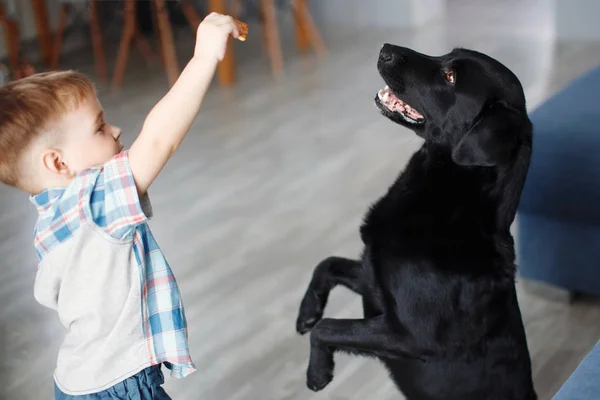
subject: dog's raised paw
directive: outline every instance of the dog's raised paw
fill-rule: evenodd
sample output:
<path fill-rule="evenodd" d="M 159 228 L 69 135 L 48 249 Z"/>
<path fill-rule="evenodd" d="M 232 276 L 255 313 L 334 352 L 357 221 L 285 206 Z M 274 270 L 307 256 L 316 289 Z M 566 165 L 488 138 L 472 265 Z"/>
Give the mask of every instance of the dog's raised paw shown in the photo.
<path fill-rule="evenodd" d="M 307 375 L 307 386 L 311 391 L 317 392 L 322 390 L 332 381 L 333 377 L 333 373 L 322 373 L 314 374 L 309 371 Z"/>
<path fill-rule="evenodd" d="M 320 298 L 315 293 L 309 290 L 303 299 L 301 304 L 296 324 L 296 329 L 299 334 L 304 334 L 308 332 L 322 319 L 323 309 Z"/>
<path fill-rule="evenodd" d="M 296 330 L 299 334 L 303 335 L 309 332 L 316 324 L 320 319 L 319 317 L 312 317 L 306 318 L 302 316 L 299 316 L 296 323 Z"/>

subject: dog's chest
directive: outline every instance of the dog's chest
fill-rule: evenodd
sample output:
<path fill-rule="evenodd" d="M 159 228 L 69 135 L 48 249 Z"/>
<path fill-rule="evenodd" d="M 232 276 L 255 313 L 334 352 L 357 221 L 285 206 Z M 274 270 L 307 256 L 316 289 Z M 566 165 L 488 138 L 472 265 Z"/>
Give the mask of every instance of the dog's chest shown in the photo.
<path fill-rule="evenodd" d="M 429 211 L 427 204 L 411 204 L 408 197 L 403 199 L 401 194 L 390 192 L 374 204 L 365 215 L 360 231 L 362 240 L 366 244 L 384 244 L 394 246 L 395 243 L 405 243 L 415 241 L 431 240 L 432 235 L 443 235 L 443 232 L 435 227 L 436 221 L 441 221 L 436 212 Z M 429 201 L 424 198 L 424 202 Z"/>

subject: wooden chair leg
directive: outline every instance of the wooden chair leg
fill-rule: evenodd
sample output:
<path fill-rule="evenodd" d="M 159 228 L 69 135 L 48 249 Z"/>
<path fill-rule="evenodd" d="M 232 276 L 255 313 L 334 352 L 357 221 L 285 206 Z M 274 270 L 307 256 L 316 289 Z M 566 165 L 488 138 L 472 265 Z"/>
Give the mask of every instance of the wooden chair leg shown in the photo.
<path fill-rule="evenodd" d="M 138 24 L 136 24 L 134 36 L 134 42 L 137 49 L 142 55 L 148 63 L 152 63 L 154 60 L 154 55 L 151 47 L 146 38 L 142 34 Z"/>
<path fill-rule="evenodd" d="M 60 9 L 58 25 L 54 37 L 53 49 L 50 68 L 53 70 L 57 70 L 59 64 L 62 47 L 63 38 L 64 32 L 66 26 L 69 10 L 69 4 L 63 3 Z"/>
<path fill-rule="evenodd" d="M 20 36 L 19 27 L 16 22 L 2 18 L 0 22 L 2 26 L 7 49 L 10 69 L 13 79 L 21 79 L 20 53 Z"/>
<path fill-rule="evenodd" d="M 199 15 L 190 3 L 185 2 L 181 4 L 181 9 L 191 28 L 195 33 L 198 27 L 201 22 L 201 19 Z"/>
<path fill-rule="evenodd" d="M 96 0 L 90 0 L 89 6 L 90 16 L 90 27 L 93 49 L 97 72 L 100 81 L 106 82 L 108 78 L 107 69 L 107 63 L 103 45 L 102 33 L 99 25 L 97 5 Z"/>
<path fill-rule="evenodd" d="M 52 39 L 49 26 L 47 9 L 45 0 L 31 0 L 31 3 L 34 14 L 36 28 L 40 45 L 41 54 L 45 64 L 49 67 L 51 66 L 52 50 Z"/>
<path fill-rule="evenodd" d="M 265 16 L 263 12 L 261 12 L 261 16 L 263 19 L 262 23 L 260 23 L 261 46 L 263 53 L 264 53 L 268 55 L 269 53 L 269 46 L 268 35 L 267 26 L 265 22 Z"/>
<path fill-rule="evenodd" d="M 224 86 L 228 86 L 232 84 L 236 81 L 235 60 L 233 49 L 229 45 L 224 58 L 219 64 L 217 68 L 217 73 L 220 84 Z M 209 11 L 223 14 L 227 14 L 227 8 L 224 0 L 209 0 Z"/>
<path fill-rule="evenodd" d="M 301 18 L 298 13 L 294 11 L 294 27 L 296 43 L 297 47 L 300 52 L 307 52 L 310 47 L 310 41 L 305 28 L 305 21 L 301 22 Z"/>
<path fill-rule="evenodd" d="M 318 29 L 311 16 L 306 4 L 306 0 L 292 0 L 292 7 L 294 11 L 294 15 L 296 20 L 298 45 L 301 50 L 304 45 L 305 47 L 304 39 L 308 39 L 318 55 L 322 56 L 326 54 L 327 50 Z M 299 33 L 300 30 L 304 33 Z"/>
<path fill-rule="evenodd" d="M 262 10 L 264 15 L 265 21 L 266 38 L 269 55 L 271 59 L 271 63 L 273 75 L 278 79 L 283 73 L 283 58 L 280 41 L 274 2 L 273 0 L 261 0 Z"/>
<path fill-rule="evenodd" d="M 158 23 L 159 33 L 164 62 L 168 80 L 171 86 L 175 83 L 179 75 L 179 71 L 173 38 L 171 26 L 165 6 L 165 0 L 155 0 L 156 8 L 155 8 L 157 23 Z"/>
<path fill-rule="evenodd" d="M 6 45 L 10 71 L 13 79 L 18 79 L 20 76 L 19 49 L 20 45 L 20 37 L 19 26 L 7 16 L 2 2 L 0 0 L 0 28 L 2 28 L 4 38 Z"/>
<path fill-rule="evenodd" d="M 156 3 L 152 0 L 150 5 L 151 11 L 153 27 L 153 31 L 155 39 L 159 60 L 164 68 L 165 65 L 164 54 L 160 37 L 160 30 L 157 17 Z"/>
<path fill-rule="evenodd" d="M 125 0 L 124 7 L 124 27 L 114 73 L 113 80 L 113 87 L 119 87 L 121 85 L 126 66 L 131 44 L 135 33 L 136 19 L 135 10 L 136 12 L 136 7 L 135 0 Z"/>

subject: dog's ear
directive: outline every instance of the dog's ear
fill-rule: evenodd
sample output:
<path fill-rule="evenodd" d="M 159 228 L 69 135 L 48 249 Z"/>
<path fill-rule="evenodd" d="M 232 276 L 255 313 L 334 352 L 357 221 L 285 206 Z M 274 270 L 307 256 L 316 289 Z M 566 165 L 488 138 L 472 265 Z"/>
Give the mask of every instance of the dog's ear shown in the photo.
<path fill-rule="evenodd" d="M 522 118 L 519 112 L 497 101 L 484 110 L 475 124 L 464 136 L 452 150 L 452 159 L 456 164 L 464 166 L 494 166 L 508 160 L 512 152 L 515 148 L 518 136 L 516 130 L 520 128 Z"/>

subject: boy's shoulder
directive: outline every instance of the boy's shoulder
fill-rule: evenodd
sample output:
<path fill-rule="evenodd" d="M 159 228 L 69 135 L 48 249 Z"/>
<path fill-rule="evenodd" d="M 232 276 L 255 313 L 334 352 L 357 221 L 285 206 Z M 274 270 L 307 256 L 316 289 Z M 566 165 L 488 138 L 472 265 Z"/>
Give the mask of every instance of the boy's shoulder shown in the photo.
<path fill-rule="evenodd" d="M 78 174 L 67 187 L 48 189 L 30 198 L 37 208 L 39 215 L 34 231 L 35 235 L 34 242 L 39 261 L 53 248 L 72 237 L 83 223 L 88 224 L 112 238 L 118 240 L 130 240 L 137 227 L 147 222 L 152 217 L 152 209 L 147 193 L 139 198 L 128 159 L 128 154 L 124 152 L 117 155 L 104 164 L 87 169 Z"/>

